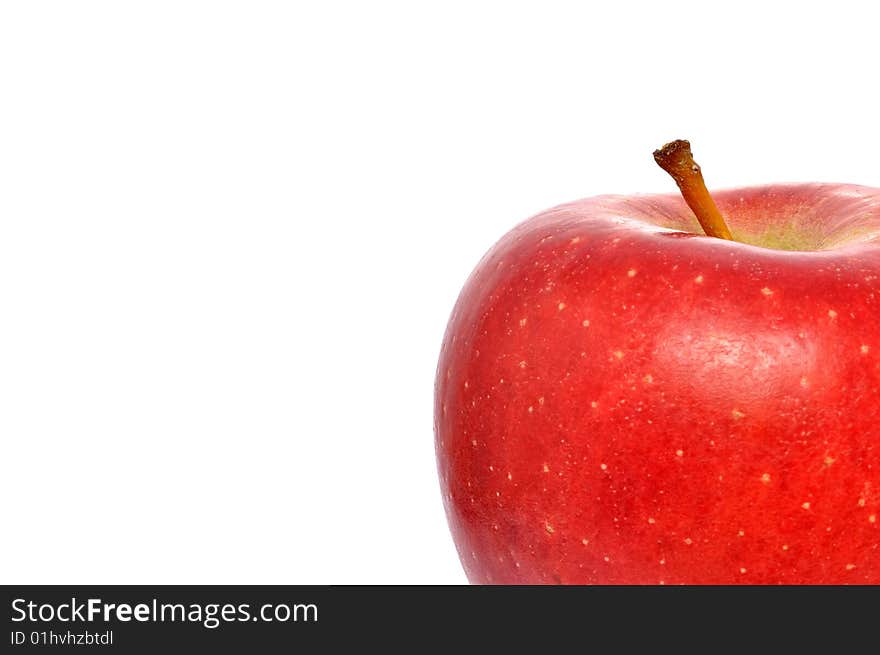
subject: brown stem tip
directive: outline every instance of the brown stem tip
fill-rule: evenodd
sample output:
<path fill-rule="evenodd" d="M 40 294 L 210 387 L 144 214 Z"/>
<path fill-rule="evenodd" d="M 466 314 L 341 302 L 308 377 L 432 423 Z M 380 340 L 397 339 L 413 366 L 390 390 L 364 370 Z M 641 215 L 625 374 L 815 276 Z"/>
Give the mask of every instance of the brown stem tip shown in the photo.
<path fill-rule="evenodd" d="M 708 236 L 732 240 L 731 234 L 723 217 L 714 202 L 705 185 L 699 165 L 694 161 L 689 142 L 685 140 L 677 140 L 666 144 L 653 153 L 655 162 L 675 180 L 686 202 L 693 212 Z"/>

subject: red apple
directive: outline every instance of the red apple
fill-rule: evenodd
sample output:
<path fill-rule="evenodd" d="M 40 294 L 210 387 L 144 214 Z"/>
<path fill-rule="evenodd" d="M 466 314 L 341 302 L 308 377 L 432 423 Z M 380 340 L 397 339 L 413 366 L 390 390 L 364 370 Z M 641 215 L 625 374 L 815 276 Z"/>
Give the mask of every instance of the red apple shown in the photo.
<path fill-rule="evenodd" d="M 561 205 L 525 221 L 506 235 L 484 256 L 462 291 L 448 325 L 438 366 L 435 403 L 436 454 L 448 521 L 466 574 L 473 583 L 672 584 L 880 583 L 880 189 L 838 184 L 796 184 L 733 189 L 713 194 L 735 240 L 706 237 L 683 198 L 672 195 L 602 196 Z"/>

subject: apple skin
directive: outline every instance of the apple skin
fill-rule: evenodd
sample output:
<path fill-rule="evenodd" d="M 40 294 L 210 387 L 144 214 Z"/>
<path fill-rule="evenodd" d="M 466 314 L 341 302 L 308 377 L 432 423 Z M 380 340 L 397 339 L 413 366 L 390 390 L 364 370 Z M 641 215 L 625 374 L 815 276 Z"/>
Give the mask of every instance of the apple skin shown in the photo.
<path fill-rule="evenodd" d="M 435 385 L 435 445 L 442 493 L 451 531 L 467 576 L 473 584 L 880 584 L 880 189 L 847 185 L 799 184 L 734 189 L 713 193 L 736 238 L 799 243 L 813 251 L 785 251 L 700 236 L 698 225 L 681 198 L 673 195 L 603 196 L 562 205 L 527 220 L 508 233 L 483 257 L 461 292 L 444 336 Z"/>

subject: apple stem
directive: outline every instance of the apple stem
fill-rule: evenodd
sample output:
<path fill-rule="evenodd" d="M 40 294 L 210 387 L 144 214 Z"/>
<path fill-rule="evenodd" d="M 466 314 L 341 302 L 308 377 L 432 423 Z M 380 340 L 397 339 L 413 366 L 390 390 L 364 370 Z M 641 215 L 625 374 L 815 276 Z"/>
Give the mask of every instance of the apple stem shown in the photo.
<path fill-rule="evenodd" d="M 666 144 L 653 153 L 654 159 L 676 182 L 686 203 L 694 213 L 707 236 L 723 239 L 734 240 L 724 219 L 707 189 L 699 165 L 694 161 L 689 142 L 685 140 L 677 140 Z"/>

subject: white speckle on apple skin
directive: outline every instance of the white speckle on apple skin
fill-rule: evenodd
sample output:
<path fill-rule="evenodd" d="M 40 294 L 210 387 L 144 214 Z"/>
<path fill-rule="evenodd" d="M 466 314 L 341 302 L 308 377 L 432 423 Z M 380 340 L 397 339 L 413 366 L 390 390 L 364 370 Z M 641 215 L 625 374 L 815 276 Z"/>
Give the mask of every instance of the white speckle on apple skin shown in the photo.
<path fill-rule="evenodd" d="M 765 287 L 760 290 L 763 295 L 768 297 L 773 295 L 775 293 L 769 288 Z"/>
<path fill-rule="evenodd" d="M 870 347 L 867 345 L 861 345 L 860 349 L 860 353 L 863 355 L 867 355 L 870 351 Z"/>

